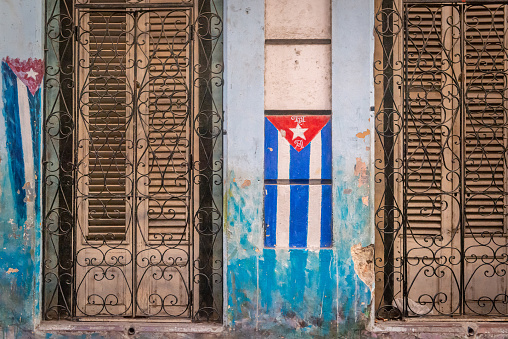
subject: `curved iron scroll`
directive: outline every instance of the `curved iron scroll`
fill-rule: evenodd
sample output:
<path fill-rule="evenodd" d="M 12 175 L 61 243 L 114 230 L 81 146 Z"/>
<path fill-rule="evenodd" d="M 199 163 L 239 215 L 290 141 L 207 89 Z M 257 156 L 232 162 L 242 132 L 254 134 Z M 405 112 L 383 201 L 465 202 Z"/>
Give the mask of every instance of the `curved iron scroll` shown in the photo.
<path fill-rule="evenodd" d="M 508 105 L 506 99 L 508 84 L 508 40 L 507 4 L 503 2 L 435 2 L 382 0 L 378 2 L 375 19 L 376 45 L 375 75 L 376 97 L 375 132 L 376 142 L 375 178 L 376 188 L 376 317 L 384 319 L 424 316 L 508 316 L 508 304 L 506 268 L 508 255 L 506 207 L 508 202 L 507 169 Z"/>
<path fill-rule="evenodd" d="M 44 142 L 45 150 L 44 172 L 43 273 L 43 315 L 46 320 L 100 317 L 155 317 L 222 322 L 222 72 L 222 2 L 213 0 L 183 1 L 170 4 L 121 3 L 107 4 L 91 0 L 46 0 L 46 54 Z"/>

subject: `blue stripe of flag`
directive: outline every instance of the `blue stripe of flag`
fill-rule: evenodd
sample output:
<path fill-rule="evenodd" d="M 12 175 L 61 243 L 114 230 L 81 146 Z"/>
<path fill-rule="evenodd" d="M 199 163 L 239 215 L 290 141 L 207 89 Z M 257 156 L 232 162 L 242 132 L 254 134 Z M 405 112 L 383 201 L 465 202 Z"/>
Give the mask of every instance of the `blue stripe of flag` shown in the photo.
<path fill-rule="evenodd" d="M 40 127 L 41 119 L 40 115 L 41 109 L 41 89 L 38 89 L 33 96 L 27 86 L 27 88 L 31 121 L 32 139 L 33 153 L 34 157 L 35 189 L 35 205 L 40 207 L 40 199 L 41 191 L 40 193 L 41 171 L 41 151 L 40 147 L 41 143 L 41 134 Z M 37 223 L 40 222 L 40 208 L 35 207 L 35 211 L 36 215 L 35 217 Z"/>
<path fill-rule="evenodd" d="M 265 185 L 265 198 L 264 202 L 265 226 L 265 247 L 275 247 L 276 243 L 276 239 L 277 205 L 277 185 Z"/>
<path fill-rule="evenodd" d="M 291 185 L 290 192 L 290 216 L 289 247 L 295 248 L 302 247 L 307 247 L 308 212 L 309 200 L 309 189 L 307 185 Z"/>
<path fill-rule="evenodd" d="M 331 185 L 322 185 L 321 210 L 321 238 L 320 243 L 321 247 L 331 247 L 332 243 L 332 189 Z"/>
<path fill-rule="evenodd" d="M 310 144 L 299 152 L 292 147 L 290 147 L 290 179 L 294 180 L 297 179 L 309 179 L 310 175 L 310 151 L 311 149 Z"/>
<path fill-rule="evenodd" d="M 331 160 L 332 155 L 331 138 L 331 121 L 329 121 L 323 128 L 321 131 L 322 147 L 322 151 L 321 153 L 322 157 L 321 162 L 322 160 L 321 175 L 322 179 L 327 179 L 331 180 L 332 176 L 331 175 L 331 169 L 332 165 Z"/>
<path fill-rule="evenodd" d="M 3 114 L 5 119 L 6 129 L 7 150 L 9 155 L 10 173 L 12 184 L 12 193 L 15 201 L 16 211 L 16 222 L 18 226 L 23 225 L 27 217 L 27 213 L 25 201 L 25 192 L 22 188 L 25 182 L 25 173 L 23 155 L 19 112 L 18 97 L 17 78 L 6 62 L 2 62 L 2 91 L 4 107 L 3 108 Z"/>
<path fill-rule="evenodd" d="M 266 118 L 265 119 L 265 179 L 277 179 L 278 177 L 278 131 L 276 127 Z"/>

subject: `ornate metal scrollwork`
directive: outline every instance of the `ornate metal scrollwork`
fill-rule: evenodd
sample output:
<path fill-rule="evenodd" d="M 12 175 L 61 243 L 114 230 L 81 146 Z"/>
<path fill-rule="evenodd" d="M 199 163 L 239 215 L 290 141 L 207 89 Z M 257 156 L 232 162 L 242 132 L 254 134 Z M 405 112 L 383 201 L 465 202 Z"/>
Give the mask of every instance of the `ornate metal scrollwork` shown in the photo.
<path fill-rule="evenodd" d="M 222 41 L 222 2 L 213 0 L 183 1 L 169 4 L 147 4 L 142 1 L 110 3 L 92 0 L 46 0 L 46 52 L 44 150 L 44 219 L 43 226 L 44 258 L 43 315 L 45 320 L 106 317 L 155 317 L 222 322 L 222 90 L 223 84 Z"/>

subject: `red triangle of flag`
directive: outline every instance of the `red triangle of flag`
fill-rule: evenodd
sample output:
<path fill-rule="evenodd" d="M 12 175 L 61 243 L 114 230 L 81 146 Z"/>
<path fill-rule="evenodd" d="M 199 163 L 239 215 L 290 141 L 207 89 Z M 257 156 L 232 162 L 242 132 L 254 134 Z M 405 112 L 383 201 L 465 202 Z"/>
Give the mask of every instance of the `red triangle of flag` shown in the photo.
<path fill-rule="evenodd" d="M 39 87 L 42 81 L 44 73 L 44 64 L 43 60 L 39 59 L 34 59 L 30 58 L 24 61 L 17 59 L 19 58 L 13 59 L 6 57 L 4 60 L 9 66 L 16 75 L 28 88 L 33 95 L 35 94 Z"/>
<path fill-rule="evenodd" d="M 267 116 L 267 118 L 277 129 L 281 134 L 291 145 L 295 150 L 299 152 L 307 146 L 312 140 L 330 120 L 330 115 L 324 115 L 295 116 L 287 115 L 282 115 L 280 116 Z"/>

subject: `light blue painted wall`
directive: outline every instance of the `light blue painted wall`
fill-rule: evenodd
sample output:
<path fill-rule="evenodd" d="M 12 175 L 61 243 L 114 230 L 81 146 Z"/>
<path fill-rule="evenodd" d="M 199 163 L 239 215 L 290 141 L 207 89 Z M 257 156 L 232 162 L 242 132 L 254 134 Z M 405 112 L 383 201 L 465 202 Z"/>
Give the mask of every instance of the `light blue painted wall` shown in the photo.
<path fill-rule="evenodd" d="M 6 140 L 4 115 L 0 114 L 0 262 L 0 328 L 16 333 L 22 328 L 32 327 L 38 301 L 38 282 L 36 278 L 40 275 L 39 267 L 40 259 L 39 254 L 40 226 L 30 227 L 23 225 L 13 225 L 10 219 L 15 219 L 17 207 L 14 202 L 9 174 L 9 164 L 6 148 L 6 142 L 19 142 L 19 140 Z M 0 4 L 0 61 L 6 57 L 22 59 L 35 58 L 41 59 L 43 55 L 42 35 L 43 9 L 43 0 L 2 0 Z M 3 109 L 4 103 L 0 99 L 0 113 Z M 3 89 L 0 80 L 0 94 Z M 7 273 L 11 267 L 11 273 Z"/>
<path fill-rule="evenodd" d="M 225 127 L 227 131 L 225 143 L 225 221 L 227 273 L 226 308 L 228 326 L 240 333 L 257 329 L 272 334 L 291 333 L 304 336 L 310 334 L 330 336 L 339 333 L 345 334 L 361 327 L 361 321 L 367 318 L 371 295 L 367 287 L 354 273 L 350 250 L 353 244 L 370 245 L 373 241 L 373 227 L 370 218 L 372 207 L 363 205 L 362 198 L 372 194 L 368 184 L 358 188 L 358 178 L 354 173 L 356 158 L 360 158 L 370 166 L 370 137 L 359 139 L 356 134 L 371 128 L 369 108 L 372 104 L 373 1 L 333 0 L 333 123 L 334 245 L 332 249 L 317 251 L 263 249 L 263 156 L 264 58 L 264 0 L 226 0 L 225 5 L 225 81 Z M 10 183 L 6 178 L 7 162 L 3 160 L 0 164 L 0 272 L 0 327 L 30 329 L 36 320 L 30 315 L 36 302 L 37 253 L 38 239 L 35 232 L 30 234 L 28 243 L 24 244 L 23 238 L 13 239 L 8 215 L 14 208 L 12 198 L 4 193 L 10 191 Z M 0 57 L 42 58 L 42 0 L 2 0 L 0 16 Z M 0 119 L 0 158 L 5 159 L 5 133 L 1 130 L 5 124 Z M 21 265 L 24 275 L 6 275 L 6 270 L 14 264 Z M 351 194 L 344 194 L 344 189 L 351 189 Z"/>
<path fill-rule="evenodd" d="M 347 334 L 361 328 L 369 318 L 370 290 L 355 274 L 350 249 L 355 244 L 366 246 L 373 242 L 373 231 L 370 219 L 372 207 L 364 204 L 361 197 L 372 196 L 369 183 L 359 187 L 359 177 L 355 175 L 355 167 L 358 157 L 370 167 L 370 137 L 358 138 L 356 134 L 370 129 L 370 107 L 372 103 L 373 1 L 332 0 L 333 124 L 334 243 L 333 249 L 319 251 L 263 249 L 262 203 L 263 199 L 263 64 L 264 34 L 263 29 L 264 1 L 228 1 L 227 11 L 226 72 L 227 165 L 226 188 L 227 217 L 226 221 L 228 269 L 228 320 L 231 327 L 264 330 L 283 335 L 289 330 L 296 335 L 322 335 Z M 352 189 L 350 194 L 343 194 L 345 189 Z"/>
<path fill-rule="evenodd" d="M 360 243 L 363 247 L 374 243 L 374 225 L 371 217 L 374 203 L 373 188 L 369 174 L 373 172 L 371 158 L 371 134 L 364 138 L 359 138 L 357 134 L 372 129 L 373 118 L 370 113 L 370 107 L 374 105 L 373 70 L 374 37 L 373 33 L 374 15 L 374 1 L 362 1 L 332 0 L 332 86 L 333 136 L 334 203 L 335 245 L 337 255 L 338 289 L 338 303 L 342 309 L 339 316 L 347 328 L 363 320 L 368 315 L 371 293 L 355 274 L 351 254 L 351 246 Z M 360 186 L 359 177 L 354 174 L 358 159 L 366 164 L 368 182 Z M 364 196 L 370 200 L 367 207 L 362 200 Z M 351 189 L 351 193 L 347 194 L 343 191 Z"/>

